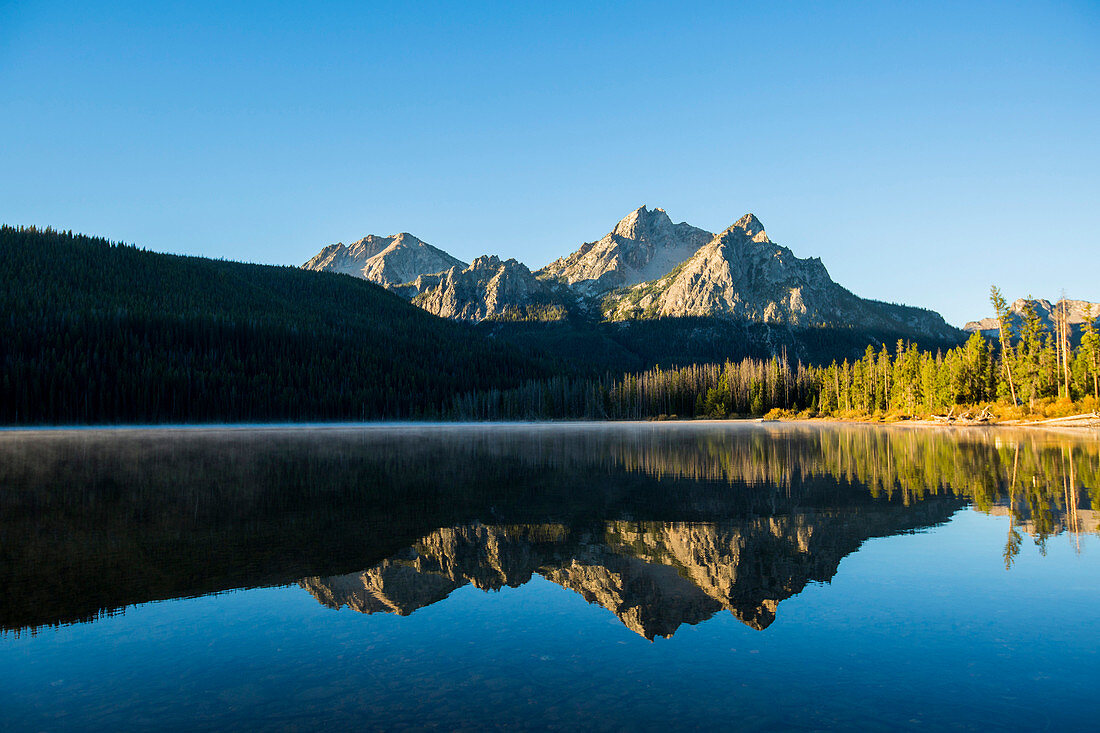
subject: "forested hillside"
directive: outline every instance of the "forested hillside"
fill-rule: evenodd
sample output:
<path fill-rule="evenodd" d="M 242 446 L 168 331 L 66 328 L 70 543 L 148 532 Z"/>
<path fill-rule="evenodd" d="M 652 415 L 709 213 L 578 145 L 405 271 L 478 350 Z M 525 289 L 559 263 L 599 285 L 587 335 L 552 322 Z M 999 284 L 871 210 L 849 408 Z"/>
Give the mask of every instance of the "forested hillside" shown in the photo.
<path fill-rule="evenodd" d="M 44 423 L 317 420 L 414 417 L 434 413 L 457 392 L 512 386 L 547 372 L 511 346 L 494 343 L 467 324 L 442 320 L 361 279 L 285 267 L 265 266 L 154 253 L 101 239 L 44 229 L 0 227 L 0 424 Z"/>

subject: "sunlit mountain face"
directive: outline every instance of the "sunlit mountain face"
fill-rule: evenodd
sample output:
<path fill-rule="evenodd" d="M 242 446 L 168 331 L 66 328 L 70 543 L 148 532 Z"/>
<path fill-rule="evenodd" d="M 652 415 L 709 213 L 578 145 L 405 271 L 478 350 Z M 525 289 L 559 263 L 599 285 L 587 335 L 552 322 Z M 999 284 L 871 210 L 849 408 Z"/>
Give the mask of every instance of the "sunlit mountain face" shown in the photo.
<path fill-rule="evenodd" d="M 1097 531 L 1100 449 L 1091 437 L 992 430 L 956 431 L 783 425 L 655 424 L 648 425 L 418 426 L 255 430 L 52 432 L 0 435 L 0 584 L 0 627 L 18 633 L 115 614 L 135 604 L 239 589 L 297 584 L 327 607 L 404 616 L 446 601 L 456 589 L 467 585 L 487 591 L 519 587 L 538 577 L 574 592 L 649 640 L 728 613 L 755 630 L 782 623 L 782 602 L 843 572 L 840 562 L 869 540 L 938 527 L 966 507 L 1010 519 L 1002 557 L 1008 568 L 1033 541 L 1041 552 L 1050 538 L 1066 531 L 1075 538 Z"/>

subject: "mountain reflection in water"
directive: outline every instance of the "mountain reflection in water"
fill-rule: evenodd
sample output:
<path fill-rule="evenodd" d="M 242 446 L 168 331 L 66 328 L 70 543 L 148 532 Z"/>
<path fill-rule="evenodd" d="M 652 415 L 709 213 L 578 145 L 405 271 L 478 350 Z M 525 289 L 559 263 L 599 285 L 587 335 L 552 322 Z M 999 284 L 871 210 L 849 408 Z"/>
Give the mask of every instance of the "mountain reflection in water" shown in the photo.
<path fill-rule="evenodd" d="M 1012 517 L 1003 553 L 1009 567 L 1029 533 L 1041 548 L 1058 532 L 1096 532 L 1100 455 L 1096 438 L 998 429 L 961 431 L 792 424 L 653 424 L 511 426 L 379 426 L 315 429 L 88 431 L 0 434 L 0 629 L 15 631 L 93 619 L 138 603 L 235 589 L 298 583 L 324 605 L 404 615 L 441 600 L 466 583 L 487 591 L 524 584 L 537 574 L 606 608 L 631 629 L 649 640 L 727 610 L 752 628 L 765 629 L 775 620 L 778 603 L 836 574 L 839 562 L 869 538 L 910 532 L 942 523 L 964 506 Z"/>
<path fill-rule="evenodd" d="M 486 591 L 522 585 L 538 574 L 613 612 L 625 626 L 648 639 L 670 636 L 682 623 L 697 624 L 726 609 L 751 628 L 764 629 L 773 622 L 779 602 L 800 592 L 808 582 L 831 580 L 841 559 L 871 536 L 893 534 L 946 520 L 957 506 L 950 502 L 939 501 L 914 509 L 895 505 L 746 519 L 739 522 L 707 523 L 609 522 L 599 527 L 577 530 L 561 525 L 484 526 L 479 524 L 438 530 L 421 539 L 412 547 L 360 573 L 302 580 L 300 584 L 322 603 L 333 608 L 347 607 L 363 613 L 387 612 L 404 615 L 447 597 L 452 591 L 468 583 Z"/>

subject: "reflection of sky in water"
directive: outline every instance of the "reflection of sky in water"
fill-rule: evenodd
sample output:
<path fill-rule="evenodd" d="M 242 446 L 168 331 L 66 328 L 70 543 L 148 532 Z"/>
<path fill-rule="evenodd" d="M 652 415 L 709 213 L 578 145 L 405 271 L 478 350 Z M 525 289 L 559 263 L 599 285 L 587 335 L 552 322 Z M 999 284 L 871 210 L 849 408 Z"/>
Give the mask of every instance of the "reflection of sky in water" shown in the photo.
<path fill-rule="evenodd" d="M 444 727 L 497 725 L 541 727 L 658 728 L 724 725 L 753 729 L 839 727 L 1092 728 L 1100 713 L 1093 696 L 1100 679 L 1100 657 L 1093 641 L 1100 623 L 1100 567 L 1096 536 L 1063 534 L 1048 538 L 1044 557 L 1028 537 L 1009 572 L 1002 557 L 1010 519 L 972 511 L 947 512 L 948 524 L 866 540 L 857 552 L 845 553 L 829 583 L 814 582 L 779 603 L 776 622 L 759 632 L 723 610 L 651 643 L 626 627 L 612 612 L 536 574 L 520 587 L 486 592 L 467 584 L 405 616 L 328 609 L 296 584 L 130 606 L 118 616 L 0 638 L 0 709 L 12 729 L 225 728 L 407 727 L 435 721 Z M 55 592 L 80 595 L 81 586 L 65 586 Z"/>

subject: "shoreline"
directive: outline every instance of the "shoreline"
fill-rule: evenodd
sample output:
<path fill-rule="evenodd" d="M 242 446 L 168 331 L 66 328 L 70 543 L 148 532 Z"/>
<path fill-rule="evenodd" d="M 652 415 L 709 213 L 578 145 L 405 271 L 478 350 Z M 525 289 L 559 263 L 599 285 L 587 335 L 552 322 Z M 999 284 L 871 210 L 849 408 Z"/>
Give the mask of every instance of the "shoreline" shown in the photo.
<path fill-rule="evenodd" d="M 897 427 L 911 428 L 971 429 L 1010 428 L 1068 432 L 1077 436 L 1094 432 L 1100 437 L 1100 418 L 1083 418 L 1078 422 L 1067 420 L 1047 422 L 1013 420 L 980 422 L 976 421 L 952 422 L 924 419 L 886 421 L 877 419 L 824 417 L 767 419 L 762 417 L 740 417 L 735 418 L 638 419 L 634 420 L 513 420 L 491 421 L 385 421 L 329 422 L 127 424 L 0 426 L 0 437 L 35 434 L 46 435 L 92 432 L 182 433 L 225 432 L 279 432 L 300 431 L 477 428 L 503 428 L 507 427 L 531 429 L 565 427 L 655 426 L 660 424 L 672 426 L 711 425 L 747 426 L 752 425 L 812 425 L 817 426 L 844 425 L 889 428 Z"/>
<path fill-rule="evenodd" d="M 807 418 L 805 422 L 819 422 L 881 426 L 960 428 L 1013 428 L 1046 429 L 1100 430 L 1100 417 L 1089 416 L 1074 419 L 1058 418 L 1030 421 L 1017 419 L 980 421 L 968 420 L 955 420 L 950 422 L 943 420 L 933 420 L 925 418 L 895 420 L 891 421 L 862 418 Z M 766 422 L 796 422 L 793 420 L 783 420 L 779 419 Z"/>

